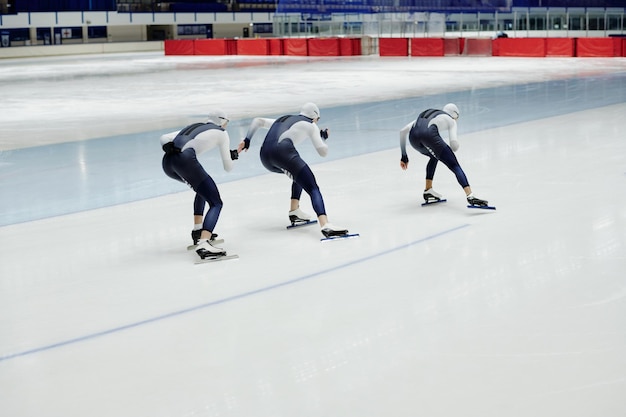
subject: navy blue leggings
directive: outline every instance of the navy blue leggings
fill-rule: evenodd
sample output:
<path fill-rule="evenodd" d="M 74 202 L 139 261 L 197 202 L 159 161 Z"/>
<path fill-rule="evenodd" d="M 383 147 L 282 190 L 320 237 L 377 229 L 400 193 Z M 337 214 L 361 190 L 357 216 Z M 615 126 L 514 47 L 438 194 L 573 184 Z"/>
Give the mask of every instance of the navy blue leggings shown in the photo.
<path fill-rule="evenodd" d="M 299 200 L 303 190 L 310 196 L 313 208 L 317 216 L 326 214 L 324 202 L 320 190 L 313 173 L 310 168 L 300 156 L 293 144 L 291 140 L 287 139 L 275 144 L 267 146 L 262 146 L 260 154 L 261 160 L 266 169 L 272 172 L 287 174 L 293 181 L 291 189 L 291 198 Z"/>
<path fill-rule="evenodd" d="M 162 162 L 163 170 L 169 177 L 181 182 L 188 184 L 196 193 L 194 201 L 194 215 L 202 215 L 204 212 L 205 204 L 209 203 L 209 209 L 204 218 L 203 223 L 203 229 L 209 231 L 214 231 L 216 225 L 223 205 L 216 183 L 208 174 L 199 162 L 193 149 L 188 149 L 181 153 L 175 154 L 165 155 Z"/>
<path fill-rule="evenodd" d="M 459 184 L 464 188 L 469 186 L 469 182 L 454 153 L 441 137 L 438 132 L 436 126 L 432 126 L 425 128 L 419 128 L 412 131 L 409 140 L 411 144 L 417 151 L 430 158 L 426 168 L 426 180 L 433 180 L 438 161 L 443 162 L 455 175 Z"/>

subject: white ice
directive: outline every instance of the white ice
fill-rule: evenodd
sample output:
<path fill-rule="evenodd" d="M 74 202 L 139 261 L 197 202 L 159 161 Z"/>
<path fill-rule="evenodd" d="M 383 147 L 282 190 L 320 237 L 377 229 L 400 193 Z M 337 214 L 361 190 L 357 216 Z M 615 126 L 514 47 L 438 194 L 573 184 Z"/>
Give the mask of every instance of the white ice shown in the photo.
<path fill-rule="evenodd" d="M 398 147 L 329 161 L 310 159 L 332 221 L 361 234 L 360 238 L 322 244 L 318 227 L 284 230 L 290 182 L 282 175 L 266 174 L 219 184 L 225 206 L 218 226 L 228 251 L 239 254 L 240 260 L 194 266 L 194 254 L 188 251 L 193 193 L 189 191 L 0 228 L 0 416 L 83 416 L 273 416 L 610 417 L 626 416 L 626 192 L 626 102 L 550 117 L 535 114 L 533 120 L 461 134 L 458 157 L 477 194 L 497 206 L 497 211 L 469 210 L 454 176 L 440 164 L 434 185 L 449 201 L 434 207 L 420 207 L 425 159 L 412 151 L 409 171 L 400 170 Z M 603 77 L 626 72 L 626 59 L 513 59 L 456 57 L 425 59 L 362 57 L 342 59 L 207 57 L 165 57 L 155 53 L 106 56 L 0 61 L 3 110 L 0 114 L 0 147 L 7 155 L 0 162 L 10 165 L 11 149 L 179 126 L 202 118 L 207 106 L 218 102 L 233 120 L 296 111 L 303 101 L 316 101 L 322 110 L 337 106 L 504 85 L 588 76 Z M 489 119 L 493 108 L 471 117 Z M 250 162 L 259 157 L 251 152 L 241 156 Z M 380 135 L 397 138 L 396 129 Z M 37 171 L 38 160 L 24 168 Z M 41 172 L 41 182 L 55 173 Z M 301 203 L 311 212 L 307 196 Z"/>

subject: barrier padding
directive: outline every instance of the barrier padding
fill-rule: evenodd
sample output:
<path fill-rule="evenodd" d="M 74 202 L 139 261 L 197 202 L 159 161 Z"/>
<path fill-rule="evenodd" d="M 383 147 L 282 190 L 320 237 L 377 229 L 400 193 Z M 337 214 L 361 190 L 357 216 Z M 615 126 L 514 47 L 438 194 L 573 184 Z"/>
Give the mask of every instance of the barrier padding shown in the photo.
<path fill-rule="evenodd" d="M 546 56 L 550 56 L 571 57 L 575 56 L 575 42 L 573 38 L 546 38 Z"/>
<path fill-rule="evenodd" d="M 492 56 L 523 57 L 546 57 L 546 45 L 545 38 L 498 38 L 493 40 L 492 51 Z"/>
<path fill-rule="evenodd" d="M 462 51 L 462 39 L 457 38 L 451 39 L 452 38 L 447 38 L 445 39 L 444 40 L 444 55 L 460 55 Z"/>
<path fill-rule="evenodd" d="M 237 47 L 237 55 L 269 55 L 269 47 L 267 39 L 239 39 L 236 41 Z"/>
<path fill-rule="evenodd" d="M 339 38 L 311 38 L 307 40 L 308 44 L 308 56 L 340 56 Z"/>
<path fill-rule="evenodd" d="M 194 55 L 229 55 L 227 47 L 227 39 L 198 39 L 194 41 Z"/>
<path fill-rule="evenodd" d="M 408 49 L 409 43 L 408 38 L 379 38 L 379 56 L 408 56 Z"/>
<path fill-rule="evenodd" d="M 361 38 L 340 38 L 339 41 L 340 56 L 346 56 L 361 55 Z"/>
<path fill-rule="evenodd" d="M 164 45 L 164 55 L 194 55 L 194 40 L 165 40 Z"/>
<path fill-rule="evenodd" d="M 410 45 L 410 56 L 444 56 L 444 40 L 439 38 L 411 38 Z"/>
<path fill-rule="evenodd" d="M 307 43 L 307 39 L 299 38 L 284 38 L 283 41 L 283 49 L 284 55 L 303 56 L 308 56 Z"/>
<path fill-rule="evenodd" d="M 283 39 L 279 38 L 270 38 L 272 39 L 268 39 L 269 55 L 284 55 L 283 48 Z"/>
<path fill-rule="evenodd" d="M 622 56 L 622 52 L 621 39 L 617 38 L 576 38 L 576 57 L 609 57 Z"/>
<path fill-rule="evenodd" d="M 464 38 L 463 43 L 462 54 L 470 56 L 492 56 L 492 39 L 470 38 Z"/>

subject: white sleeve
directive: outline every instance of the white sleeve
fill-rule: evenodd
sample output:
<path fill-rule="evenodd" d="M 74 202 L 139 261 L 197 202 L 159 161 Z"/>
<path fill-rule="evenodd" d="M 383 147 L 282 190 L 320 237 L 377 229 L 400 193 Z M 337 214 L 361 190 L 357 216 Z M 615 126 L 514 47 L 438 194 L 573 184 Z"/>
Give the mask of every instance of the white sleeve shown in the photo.
<path fill-rule="evenodd" d="M 328 146 L 322 138 L 320 133 L 320 129 L 316 123 L 310 123 L 311 131 L 309 135 L 312 143 L 320 156 L 326 157 L 328 153 Z"/>
<path fill-rule="evenodd" d="M 233 167 L 233 162 L 230 155 L 230 138 L 228 132 L 224 131 L 218 145 L 223 164 L 223 167 L 226 172 L 230 172 Z"/>
<path fill-rule="evenodd" d="M 401 155 L 402 157 L 407 156 L 406 145 L 409 133 L 413 126 L 415 122 L 411 122 L 404 127 L 400 130 L 400 141 Z"/>
<path fill-rule="evenodd" d="M 160 142 L 161 146 L 165 145 L 165 144 L 170 142 L 176 137 L 179 132 L 180 131 L 174 131 L 176 132 L 172 132 L 162 135 L 160 138 Z"/>
<path fill-rule="evenodd" d="M 451 118 L 448 129 L 448 138 L 451 143 L 453 140 L 458 142 L 457 133 L 457 124 L 455 120 Z"/>
<path fill-rule="evenodd" d="M 250 125 L 246 134 L 247 139 L 251 140 L 254 135 L 258 129 L 263 128 L 270 128 L 276 119 L 258 117 L 253 119 Z"/>

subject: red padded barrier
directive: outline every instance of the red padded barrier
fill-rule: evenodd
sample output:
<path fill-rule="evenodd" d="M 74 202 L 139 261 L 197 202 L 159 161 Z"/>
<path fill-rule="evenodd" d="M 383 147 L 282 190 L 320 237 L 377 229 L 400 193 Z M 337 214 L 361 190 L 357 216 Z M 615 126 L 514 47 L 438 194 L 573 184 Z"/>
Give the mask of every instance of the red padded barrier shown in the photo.
<path fill-rule="evenodd" d="M 194 55 L 194 40 L 165 40 L 164 45 L 164 55 Z"/>
<path fill-rule="evenodd" d="M 339 38 L 339 48 L 341 56 L 346 56 L 361 55 L 361 38 Z"/>
<path fill-rule="evenodd" d="M 379 56 L 408 56 L 408 38 L 379 38 Z"/>
<path fill-rule="evenodd" d="M 340 38 L 339 41 L 339 52 L 341 56 L 349 56 L 354 55 L 353 46 L 353 40 L 348 38 Z"/>
<path fill-rule="evenodd" d="M 268 55 L 269 51 L 269 47 L 267 39 L 236 39 L 237 51 L 237 55 Z"/>
<path fill-rule="evenodd" d="M 302 38 L 287 38 L 283 40 L 283 47 L 284 55 L 307 56 L 308 53 L 307 48 L 307 40 Z"/>
<path fill-rule="evenodd" d="M 546 56 L 552 56 L 573 57 L 575 54 L 575 48 L 574 50 L 575 43 L 573 38 L 546 38 Z"/>
<path fill-rule="evenodd" d="M 410 56 L 444 56 L 444 40 L 436 38 L 411 38 L 410 47 Z"/>
<path fill-rule="evenodd" d="M 462 39 L 457 38 L 453 39 L 447 38 L 448 39 L 444 39 L 444 55 L 460 55 L 462 51 L 462 45 L 461 47 L 462 41 L 461 43 Z"/>
<path fill-rule="evenodd" d="M 194 43 L 194 55 L 229 55 L 227 47 L 227 39 L 198 39 L 193 41 Z"/>
<path fill-rule="evenodd" d="M 621 45 L 621 40 L 618 38 L 576 38 L 576 56 L 581 57 L 607 57 L 622 56 Z"/>
<path fill-rule="evenodd" d="M 492 51 L 493 56 L 527 57 L 546 57 L 546 51 L 545 38 L 498 38 L 493 40 Z"/>
<path fill-rule="evenodd" d="M 340 56 L 339 39 L 337 38 L 311 38 L 307 40 L 308 44 L 308 56 Z"/>
<path fill-rule="evenodd" d="M 463 40 L 462 55 L 479 56 L 492 56 L 492 39 L 474 38 L 464 38 Z"/>
<path fill-rule="evenodd" d="M 283 49 L 283 39 L 279 38 L 270 38 L 272 39 L 268 39 L 269 55 L 282 55 L 284 54 Z"/>

